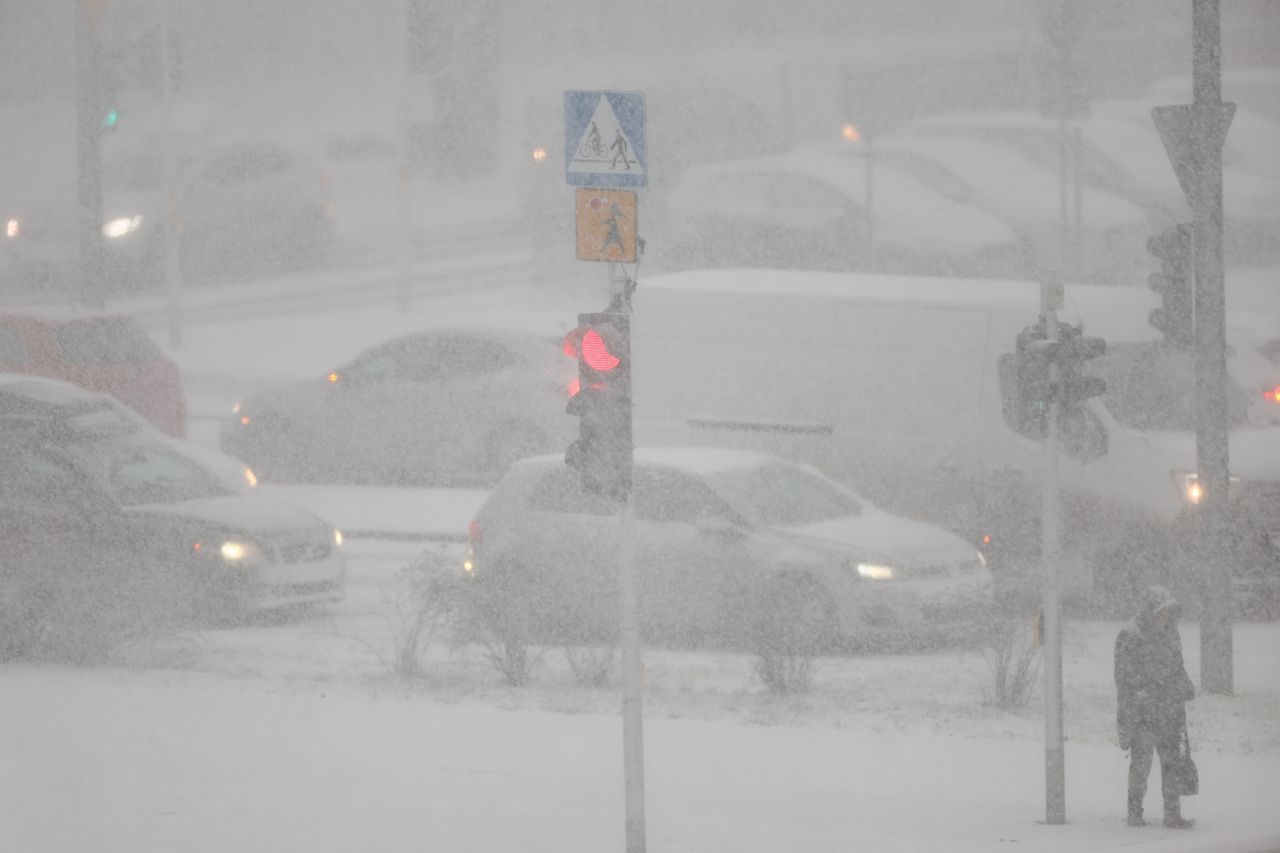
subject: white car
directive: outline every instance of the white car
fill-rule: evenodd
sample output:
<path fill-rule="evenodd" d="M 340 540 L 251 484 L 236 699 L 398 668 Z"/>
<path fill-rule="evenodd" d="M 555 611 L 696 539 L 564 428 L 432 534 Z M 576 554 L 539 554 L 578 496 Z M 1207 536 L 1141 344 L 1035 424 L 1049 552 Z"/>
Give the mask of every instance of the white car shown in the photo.
<path fill-rule="evenodd" d="M 950 532 L 882 511 L 812 468 L 749 452 L 699 448 L 636 449 L 634 480 L 642 628 L 651 639 L 683 645 L 748 644 L 761 638 L 756 633 L 780 615 L 803 621 L 816 637 L 871 641 L 946 632 L 967 623 L 991 597 L 992 577 L 976 548 Z M 531 633 L 569 639 L 607 635 L 617 626 L 617 507 L 583 489 L 578 474 L 557 455 L 524 460 L 512 466 L 471 524 L 471 544 L 464 567 L 468 580 L 498 603 L 492 614 L 506 625 L 528 625 Z"/>
<path fill-rule="evenodd" d="M 205 278 L 254 269 L 303 268 L 313 266 L 327 249 L 334 230 L 325 174 L 306 156 L 273 143 L 260 142 L 219 146 L 195 157 L 181 157 L 177 164 L 179 231 L 182 265 L 188 275 Z M 146 149 L 123 151 L 104 162 L 103 243 L 109 273 L 119 286 L 144 285 L 158 280 L 163 270 L 164 165 L 158 150 Z"/>
<path fill-rule="evenodd" d="M 514 459 L 568 445 L 574 421 L 564 413 L 575 377 L 574 366 L 553 339 L 493 329 L 440 328 L 412 333 L 379 344 L 323 375 L 265 390 L 239 401 L 220 432 L 222 448 L 267 479 L 400 484 L 494 482 Z"/>
<path fill-rule="evenodd" d="M 1095 106 L 1092 117 L 1079 123 L 1082 142 L 1080 169 L 1086 187 L 1115 193 L 1147 209 L 1154 232 L 1175 222 L 1190 222 L 1191 214 L 1150 114 L 1154 100 L 1100 102 Z M 1280 182 L 1265 158 L 1257 156 L 1257 143 L 1280 136 L 1274 123 L 1250 113 L 1238 113 L 1224 147 L 1224 214 L 1227 259 L 1264 260 L 1280 254 Z M 1058 120 L 1029 113 L 952 113 L 917 120 L 902 128 L 902 134 L 981 139 L 1015 153 L 1056 174 L 1060 156 Z"/>
<path fill-rule="evenodd" d="M 671 266 L 678 268 L 705 267 L 795 268 L 1003 278 L 1022 278 L 1031 273 L 1025 250 L 1012 228 L 978 207 L 948 199 L 910 175 L 889 166 L 876 170 L 869 185 L 864 165 L 843 158 L 802 151 L 787 155 L 721 163 L 687 170 L 669 200 Z"/>
<path fill-rule="evenodd" d="M 857 162 L 865 169 L 869 159 L 875 169 L 885 167 L 908 174 L 955 203 L 973 205 L 999 218 L 1019 233 L 1026 244 L 1037 269 L 1061 269 L 1063 264 L 1059 177 L 1056 171 L 1048 170 L 1013 151 L 983 139 L 955 137 L 883 135 L 875 137 L 873 145 L 843 141 L 823 146 L 822 151 Z M 1070 272 L 1073 279 L 1111 283 L 1130 283 L 1143 280 L 1150 262 L 1144 250 L 1150 230 L 1147 212 L 1139 205 L 1106 190 L 1090 186 L 1082 189 L 1079 234 L 1070 238 L 1078 241 L 1078 266 Z"/>

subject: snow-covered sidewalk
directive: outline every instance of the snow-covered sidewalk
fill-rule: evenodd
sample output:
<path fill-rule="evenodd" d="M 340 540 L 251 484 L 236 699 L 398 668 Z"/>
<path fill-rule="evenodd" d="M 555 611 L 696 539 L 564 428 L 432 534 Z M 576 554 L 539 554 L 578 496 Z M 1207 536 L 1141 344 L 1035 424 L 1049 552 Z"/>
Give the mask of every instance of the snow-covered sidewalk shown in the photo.
<path fill-rule="evenodd" d="M 0 799 L 5 849 L 19 851 L 353 851 L 598 851 L 623 849 L 620 725 L 617 715 L 500 709 L 496 704 L 314 681 L 281 683 L 174 672 L 83 671 L 0 669 Z M 754 725 L 727 720 L 649 718 L 646 730 L 649 851 L 777 852 L 900 851 L 1265 850 L 1280 845 L 1275 793 L 1280 789 L 1280 762 L 1275 755 L 1200 754 L 1203 794 L 1186 805 L 1200 821 L 1193 833 L 1123 826 L 1125 757 L 1113 746 L 1068 742 L 1068 826 L 1041 826 L 1043 757 L 1035 741 L 986 736 L 959 737 L 866 725 Z"/>

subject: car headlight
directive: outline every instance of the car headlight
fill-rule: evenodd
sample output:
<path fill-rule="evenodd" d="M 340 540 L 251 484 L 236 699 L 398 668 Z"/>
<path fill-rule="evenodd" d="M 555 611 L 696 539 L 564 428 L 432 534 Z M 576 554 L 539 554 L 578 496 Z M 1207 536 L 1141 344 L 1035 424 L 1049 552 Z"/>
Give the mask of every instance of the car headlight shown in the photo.
<path fill-rule="evenodd" d="M 222 557 L 229 562 L 237 562 L 242 561 L 248 555 L 249 551 L 248 546 L 244 543 L 236 541 L 227 541 L 222 543 L 220 550 Z"/>
<path fill-rule="evenodd" d="M 862 578 L 875 581 L 890 581 L 896 579 L 897 574 L 895 568 L 888 565 L 864 562 L 857 562 L 854 567 L 858 575 Z"/>
<path fill-rule="evenodd" d="M 243 470 L 243 475 L 247 485 L 251 488 L 257 487 L 258 483 L 258 479 L 256 475 L 250 467 L 244 465 Z"/>
<path fill-rule="evenodd" d="M 1176 489 L 1183 500 L 1190 505 L 1197 505 L 1203 500 L 1205 492 L 1203 486 L 1199 481 L 1197 472 L 1174 471 L 1172 473 Z M 1234 476 L 1229 476 L 1229 487 L 1237 485 L 1241 482 L 1241 478 Z"/>
<path fill-rule="evenodd" d="M 107 221 L 102 227 L 102 234 L 108 238 L 120 238 L 129 235 L 138 229 L 143 221 L 141 215 L 130 217 L 121 217 Z"/>
<path fill-rule="evenodd" d="M 333 532 L 334 544 L 338 547 L 342 547 L 344 539 L 343 535 L 341 531 L 335 528 Z"/>
<path fill-rule="evenodd" d="M 15 218 L 9 218 L 6 223 L 5 235 L 9 238 L 17 238 L 21 233 L 21 223 L 19 219 Z"/>

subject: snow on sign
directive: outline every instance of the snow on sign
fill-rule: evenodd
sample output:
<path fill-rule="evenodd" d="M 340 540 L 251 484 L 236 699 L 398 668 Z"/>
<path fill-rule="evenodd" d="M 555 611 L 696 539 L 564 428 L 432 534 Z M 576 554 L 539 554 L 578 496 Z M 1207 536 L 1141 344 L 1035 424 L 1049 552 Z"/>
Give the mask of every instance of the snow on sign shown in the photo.
<path fill-rule="evenodd" d="M 647 157 L 645 130 L 645 103 L 643 93 L 571 90 L 565 92 L 565 147 L 566 180 L 569 185 L 614 188 L 642 187 L 646 185 Z"/>

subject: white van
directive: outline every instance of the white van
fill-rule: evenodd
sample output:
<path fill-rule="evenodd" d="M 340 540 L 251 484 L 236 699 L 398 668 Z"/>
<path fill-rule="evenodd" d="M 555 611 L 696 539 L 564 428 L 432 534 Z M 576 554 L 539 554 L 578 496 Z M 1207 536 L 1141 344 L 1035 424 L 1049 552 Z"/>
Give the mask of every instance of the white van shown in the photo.
<path fill-rule="evenodd" d="M 812 462 L 852 482 L 882 507 L 942 524 L 987 544 L 992 565 L 1009 571 L 1034 565 L 1038 550 L 1042 448 L 1039 440 L 1018 434 L 1006 418 L 1013 391 L 1008 369 L 1017 333 L 1039 316 L 1039 289 L 1035 283 L 747 270 L 706 270 L 657 277 L 643 281 L 633 300 L 633 374 L 637 443 L 744 446 Z M 1105 337 L 1109 350 L 1089 367 L 1108 381 L 1107 395 L 1090 401 L 1080 419 L 1062 423 L 1060 459 L 1068 590 L 1122 600 L 1154 577 L 1189 591 L 1189 577 L 1178 577 L 1178 523 L 1192 499 L 1196 460 L 1193 356 L 1166 349 L 1146 318 L 1159 299 L 1144 288 L 1068 286 L 1061 321 L 1084 324 L 1085 335 Z M 1240 582 L 1280 585 L 1280 369 L 1262 355 L 1255 317 L 1252 330 L 1229 329 L 1231 457 Z"/>

